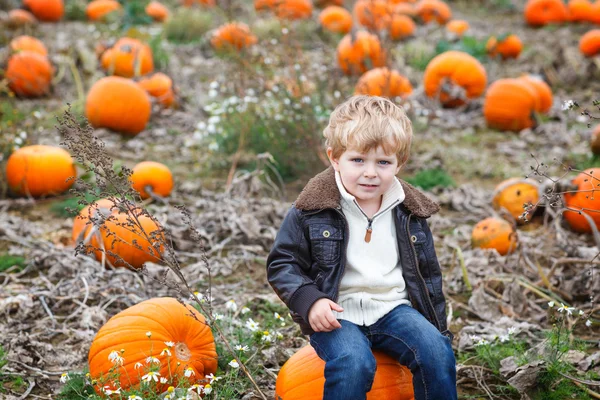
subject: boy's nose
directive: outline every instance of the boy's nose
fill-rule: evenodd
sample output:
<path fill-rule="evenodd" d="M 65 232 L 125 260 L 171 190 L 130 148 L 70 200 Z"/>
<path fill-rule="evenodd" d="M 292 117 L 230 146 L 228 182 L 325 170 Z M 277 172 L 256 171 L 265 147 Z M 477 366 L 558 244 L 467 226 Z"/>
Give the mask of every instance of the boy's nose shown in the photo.
<path fill-rule="evenodd" d="M 371 167 L 367 167 L 364 172 L 364 176 L 369 178 L 376 177 L 376 173 L 375 169 Z"/>

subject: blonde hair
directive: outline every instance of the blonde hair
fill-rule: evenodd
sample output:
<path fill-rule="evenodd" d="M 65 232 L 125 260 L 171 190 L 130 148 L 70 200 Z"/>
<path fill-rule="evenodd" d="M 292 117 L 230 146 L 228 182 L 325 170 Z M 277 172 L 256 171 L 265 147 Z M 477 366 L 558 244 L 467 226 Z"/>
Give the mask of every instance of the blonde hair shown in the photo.
<path fill-rule="evenodd" d="M 343 152 L 350 148 L 366 153 L 381 146 L 386 154 L 396 154 L 400 167 L 408 160 L 412 138 L 412 126 L 403 109 L 396 105 L 388 99 L 382 97 L 359 95 L 351 97 L 335 108 L 330 117 L 328 126 L 324 130 L 323 135 L 326 139 L 326 147 L 332 147 L 333 158 L 339 158 Z"/>

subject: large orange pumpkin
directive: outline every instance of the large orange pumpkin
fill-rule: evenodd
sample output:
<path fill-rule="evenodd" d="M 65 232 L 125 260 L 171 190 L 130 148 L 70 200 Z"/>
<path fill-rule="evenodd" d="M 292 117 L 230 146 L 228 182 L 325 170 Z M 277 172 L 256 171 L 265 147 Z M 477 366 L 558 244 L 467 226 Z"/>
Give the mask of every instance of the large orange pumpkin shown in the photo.
<path fill-rule="evenodd" d="M 227 23 L 219 27 L 212 36 L 211 41 L 211 45 L 218 50 L 230 49 L 239 50 L 249 47 L 257 43 L 257 37 L 251 32 L 249 27 L 245 23 L 237 22 L 230 22 L 232 23 Z"/>
<path fill-rule="evenodd" d="M 13 52 L 28 51 L 34 52 L 39 54 L 43 56 L 47 56 L 48 52 L 45 45 L 39 40 L 33 37 L 27 35 L 23 35 L 15 38 L 10 42 L 10 47 Z"/>
<path fill-rule="evenodd" d="M 354 4 L 353 12 L 360 24 L 366 28 L 379 30 L 387 28 L 389 26 L 391 15 L 391 10 L 390 6 L 386 0 L 359 0 Z"/>
<path fill-rule="evenodd" d="M 101 61 L 102 67 L 110 73 L 114 75 L 130 78 L 131 77 L 145 75 L 153 71 L 154 67 L 152 51 L 150 47 L 136 39 L 125 37 L 118 40 L 113 46 L 102 54 Z"/>
<path fill-rule="evenodd" d="M 489 217 L 479 222 L 474 226 L 471 239 L 472 245 L 474 247 L 485 249 L 496 249 L 500 255 L 505 255 L 513 252 L 517 246 L 517 232 L 510 223 L 502 219 L 494 217 Z"/>
<path fill-rule="evenodd" d="M 568 18 L 568 10 L 562 0 L 528 0 L 525 6 L 524 12 L 524 16 L 527 23 L 532 26 L 542 26 L 547 24 L 567 22 Z"/>
<path fill-rule="evenodd" d="M 537 94 L 539 100 L 538 105 L 537 112 L 543 113 L 547 113 L 551 109 L 553 102 L 553 96 L 552 91 L 548 84 L 543 81 L 540 77 L 532 75 L 524 75 L 517 79 L 529 84 L 533 86 L 534 89 Z"/>
<path fill-rule="evenodd" d="M 102 261 L 104 257 L 114 267 L 126 267 L 130 266 L 137 269 L 142 268 L 143 264 L 147 262 L 159 263 L 164 249 L 164 237 L 160 231 L 161 227 L 138 207 L 131 210 L 121 210 L 114 208 L 101 226 L 95 227 L 90 224 L 85 229 L 84 238 L 90 236 L 89 245 L 89 251 L 94 253 L 97 260 Z M 153 243 L 158 244 L 158 248 L 154 247 Z"/>
<path fill-rule="evenodd" d="M 534 111 L 540 108 L 539 99 L 534 87 L 518 79 L 500 79 L 491 84 L 486 93 L 483 112 L 488 126 L 496 129 L 514 131 L 519 131 L 523 129 L 533 127 L 535 122 L 533 115 Z"/>
<path fill-rule="evenodd" d="M 311 0 L 279 0 L 276 4 L 275 13 L 277 17 L 281 19 L 292 20 L 306 19 L 310 18 L 312 14 L 313 8 Z"/>
<path fill-rule="evenodd" d="M 495 36 L 491 36 L 488 40 L 486 44 L 486 51 L 490 57 L 495 57 L 499 55 L 504 59 L 513 58 L 518 58 L 522 50 L 523 45 L 519 37 L 513 34 L 503 36 L 496 38 Z"/>
<path fill-rule="evenodd" d="M 524 205 L 529 204 L 536 205 L 539 200 L 539 186 L 536 181 L 530 179 L 514 178 L 510 178 L 497 185 L 494 191 L 492 203 L 495 209 L 499 209 L 504 208 L 513 216 L 518 223 L 525 223 L 525 220 L 519 218 L 524 212 Z M 531 218 L 533 210 L 530 210 L 527 219 Z"/>
<path fill-rule="evenodd" d="M 138 85 L 144 89 L 148 94 L 156 99 L 160 105 L 166 108 L 172 107 L 175 102 L 175 93 L 173 89 L 172 79 L 165 74 L 160 72 L 157 72 L 150 76 L 145 77 L 138 81 Z"/>
<path fill-rule="evenodd" d="M 594 11 L 591 2 L 587 0 L 570 0 L 567 5 L 568 11 L 569 21 L 574 22 L 585 22 L 590 21 L 590 18 Z"/>
<path fill-rule="evenodd" d="M 581 213 L 585 213 L 591 217 L 597 228 L 600 228 L 600 168 L 590 168 L 580 173 L 573 179 L 572 183 L 577 189 L 564 194 L 565 205 L 569 208 L 577 211 L 566 210 L 563 214 L 564 218 L 573 230 L 579 232 L 591 233 L 592 230 L 587 220 Z"/>
<path fill-rule="evenodd" d="M 91 345 L 88 356 L 89 369 L 92 379 L 97 380 L 96 390 L 101 394 L 102 381 L 105 380 L 114 365 L 108 357 L 114 350 L 123 360 L 123 364 L 118 366 L 120 375 L 120 387 L 126 389 L 135 387 L 140 383 L 140 379 L 146 372 L 148 357 L 156 357 L 160 362 L 159 372 L 161 377 L 169 379 L 171 375 L 177 378 L 173 384 L 178 381 L 187 381 L 183 376 L 186 369 L 191 368 L 194 373 L 189 379 L 188 385 L 205 380 L 205 375 L 217 373 L 217 353 L 212 332 L 203 315 L 191 306 L 184 306 L 175 298 L 164 297 L 149 299 L 128 308 L 110 318 L 98 332 Z M 172 356 L 159 355 L 167 346 L 164 342 L 172 342 L 173 346 L 169 350 Z M 157 383 L 156 389 L 159 393 L 166 389 L 167 385 Z M 138 371 L 135 366 L 137 362 L 143 365 Z M 146 335 L 150 331 L 150 338 Z"/>
<path fill-rule="evenodd" d="M 361 30 L 355 34 L 351 33 L 347 34 L 339 43 L 337 49 L 337 56 L 340 67 L 345 74 L 361 74 L 372 68 L 384 66 L 386 61 L 386 54 L 377 36 L 366 31 Z"/>
<path fill-rule="evenodd" d="M 104 216 L 108 216 L 112 213 L 112 209 L 115 204 L 113 200 L 105 198 L 106 199 L 100 199 L 84 207 L 74 219 L 72 230 L 72 241 L 76 244 L 80 241 L 84 240 L 83 232 L 89 233 L 91 231 L 88 229 L 92 224 L 89 219 L 98 217 L 98 213 L 102 213 Z"/>
<path fill-rule="evenodd" d="M 111 76 L 102 78 L 93 85 L 88 94 L 85 108 L 86 116 L 93 127 L 103 127 L 131 135 L 136 135 L 144 129 L 151 115 L 151 105 L 149 97 L 145 90 L 129 79 Z"/>
<path fill-rule="evenodd" d="M 28 11 L 20 9 L 16 9 L 8 11 L 8 18 L 6 23 L 9 28 L 15 28 L 34 25 L 38 22 L 34 15 Z"/>
<path fill-rule="evenodd" d="M 434 98 L 438 98 L 445 107 L 455 107 L 464 104 L 466 100 L 472 99 L 480 96 L 485 90 L 487 82 L 487 77 L 485 69 L 479 61 L 469 54 L 464 52 L 452 50 L 453 51 L 447 51 L 433 58 L 427 66 L 424 73 L 424 81 L 425 91 L 428 96 Z"/>
<path fill-rule="evenodd" d="M 166 197 L 171 193 L 173 186 L 173 177 L 169 168 L 165 165 L 157 162 L 149 161 L 139 162 L 133 169 L 133 172 L 130 178 L 133 187 L 140 195 L 141 199 L 146 199 L 150 197 L 150 194 L 145 190 L 149 185 L 152 192 L 160 196 Z"/>
<path fill-rule="evenodd" d="M 390 70 L 385 67 L 373 69 L 362 75 L 357 84 L 355 90 L 355 94 L 362 94 L 374 96 L 393 97 L 399 96 L 404 97 L 408 96 L 413 90 L 409 80 L 405 77 L 395 70 Z"/>
<path fill-rule="evenodd" d="M 592 29 L 583 35 L 580 39 L 579 44 L 579 48 L 582 54 L 583 54 L 587 57 L 593 57 L 600 52 L 600 29 Z"/>
<path fill-rule="evenodd" d="M 450 8 L 444 1 L 440 0 L 422 0 L 417 3 L 416 8 L 417 14 L 422 21 L 426 24 L 435 20 L 438 24 L 443 25 L 447 23 L 452 17 L 452 13 Z"/>
<path fill-rule="evenodd" d="M 118 12 L 122 10 L 122 6 L 118 1 L 114 0 L 94 0 L 87 5 L 86 10 L 86 14 L 88 19 L 92 21 L 99 21 L 105 19 L 109 15 L 114 12 Z"/>
<path fill-rule="evenodd" d="M 315 400 L 322 399 L 325 380 L 324 374 L 325 362 L 319 358 L 312 346 L 308 345 L 296 352 L 283 366 L 278 373 L 275 390 L 275 397 L 279 400 Z M 412 380 L 412 375 L 408 368 L 400 364 L 390 356 L 380 351 L 373 351 L 377 364 L 377 368 L 371 390 L 367 394 L 367 400 L 414 400 L 414 396 Z"/>
<path fill-rule="evenodd" d="M 58 21 L 63 17 L 64 13 L 64 4 L 63 0 L 23 0 L 23 4 L 27 7 L 38 20 L 43 21 L 50 22 L 54 22 Z"/>
<path fill-rule="evenodd" d="M 145 10 L 146 14 L 150 16 L 154 20 L 158 22 L 164 22 L 169 16 L 169 11 L 167 7 L 161 3 L 157 1 L 152 1 L 146 6 Z"/>
<path fill-rule="evenodd" d="M 12 55 L 9 59 L 5 74 L 9 87 L 15 94 L 25 97 L 38 97 L 47 94 L 50 90 L 52 77 L 54 70 L 47 57 L 31 51 L 22 51 Z"/>
<path fill-rule="evenodd" d="M 350 12 L 344 8 L 339 6 L 329 6 L 322 10 L 319 16 L 319 20 L 322 27 L 327 30 L 332 32 L 345 34 L 349 32 L 353 25 L 352 16 Z"/>
<path fill-rule="evenodd" d="M 6 176 L 8 185 L 12 191 L 19 195 L 29 195 L 36 197 L 58 194 L 63 193 L 72 186 L 76 177 L 76 169 L 73 160 L 68 152 L 62 148 L 43 145 L 33 145 L 20 148 L 9 156 L 6 166 Z"/>
<path fill-rule="evenodd" d="M 391 15 L 390 22 L 388 29 L 389 35 L 392 40 L 399 40 L 407 38 L 413 36 L 416 26 L 412 18 L 406 15 L 396 13 Z"/>

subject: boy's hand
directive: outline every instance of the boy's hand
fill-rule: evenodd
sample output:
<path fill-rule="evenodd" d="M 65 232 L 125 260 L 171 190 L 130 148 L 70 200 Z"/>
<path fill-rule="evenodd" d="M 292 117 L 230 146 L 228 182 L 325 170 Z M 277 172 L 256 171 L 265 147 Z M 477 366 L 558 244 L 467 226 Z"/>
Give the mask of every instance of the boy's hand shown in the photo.
<path fill-rule="evenodd" d="M 321 298 L 315 302 L 309 310 L 308 321 L 315 332 L 328 332 L 341 327 L 341 325 L 334 316 L 331 310 L 334 310 L 338 312 L 343 312 L 343 308 L 334 302 L 326 298 Z"/>

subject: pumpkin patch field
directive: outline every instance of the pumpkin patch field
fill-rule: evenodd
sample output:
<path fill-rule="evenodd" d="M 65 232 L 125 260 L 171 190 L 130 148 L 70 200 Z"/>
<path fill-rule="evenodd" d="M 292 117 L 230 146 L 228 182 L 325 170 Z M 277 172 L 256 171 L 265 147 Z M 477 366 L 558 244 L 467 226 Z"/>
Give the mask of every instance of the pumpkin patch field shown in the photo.
<path fill-rule="evenodd" d="M 266 279 L 266 260 L 285 215 L 309 180 L 329 166 L 322 135 L 333 109 L 352 95 L 384 96 L 403 108 L 413 125 L 411 154 L 398 176 L 439 204 L 440 211 L 428 219 L 442 273 L 448 326 L 456 359 L 457 387 L 460 399 L 600 399 L 600 0 L 0 0 L 0 399 L 322 399 L 325 366 Z M 412 371 L 385 353 L 374 352 L 378 367 L 368 399 L 414 399 Z M 413 248 L 425 245 L 414 236 Z"/>

